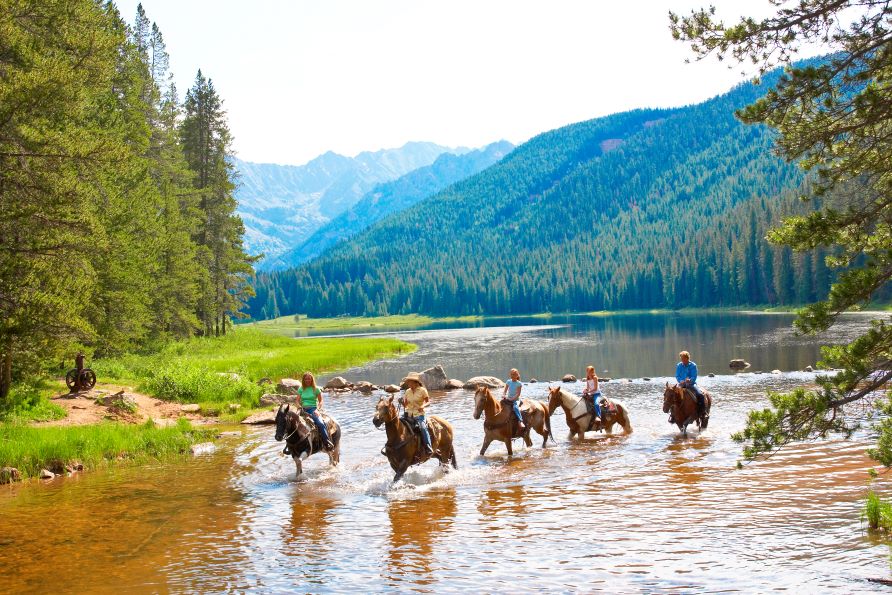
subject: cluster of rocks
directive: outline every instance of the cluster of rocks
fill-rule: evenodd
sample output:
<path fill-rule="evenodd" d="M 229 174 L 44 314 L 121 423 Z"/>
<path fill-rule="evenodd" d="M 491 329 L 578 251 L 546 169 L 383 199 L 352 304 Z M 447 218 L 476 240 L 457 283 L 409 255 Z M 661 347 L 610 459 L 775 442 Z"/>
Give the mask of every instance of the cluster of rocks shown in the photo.
<path fill-rule="evenodd" d="M 39 479 L 52 479 L 60 475 L 66 474 L 70 475 L 84 469 L 83 464 L 78 461 L 74 461 L 67 463 L 63 463 L 60 461 L 54 461 L 49 464 L 38 473 Z M 22 475 L 20 471 L 13 467 L 2 467 L 0 470 L 0 485 L 14 483 L 22 480 Z"/>

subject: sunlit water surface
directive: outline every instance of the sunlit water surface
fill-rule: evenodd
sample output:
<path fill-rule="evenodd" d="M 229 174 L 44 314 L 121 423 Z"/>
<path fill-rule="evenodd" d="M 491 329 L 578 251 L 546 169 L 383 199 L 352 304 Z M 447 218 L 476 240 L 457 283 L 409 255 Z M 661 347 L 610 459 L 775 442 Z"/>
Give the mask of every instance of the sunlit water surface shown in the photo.
<path fill-rule="evenodd" d="M 592 433 L 584 443 L 569 442 L 562 412 L 552 417 L 557 443 L 525 450 L 515 443 L 515 457 L 508 459 L 503 445 L 493 444 L 485 457 L 478 457 L 483 422 L 472 420 L 472 393 L 459 391 L 435 395 L 432 411 L 454 423 L 459 470 L 444 474 L 431 463 L 412 469 L 401 484 L 391 485 L 392 472 L 380 451 L 386 437 L 370 423 L 376 396 L 336 395 L 327 397 L 326 407 L 343 425 L 343 464 L 331 470 L 324 455 L 308 459 L 305 478 L 296 482 L 291 458 L 282 457 L 271 427 L 246 429 L 243 438 L 222 438 L 215 454 L 158 465 L 113 468 L 55 481 L 0 488 L 0 581 L 4 592 L 285 592 L 406 592 L 587 591 L 624 592 L 827 591 L 858 592 L 884 588 L 865 579 L 889 576 L 889 548 L 866 532 L 859 516 L 867 485 L 867 437 L 793 445 L 768 460 L 735 469 L 741 448 L 729 436 L 743 425 L 748 410 L 765 405 L 765 390 L 784 390 L 814 381 L 814 374 L 784 369 L 784 374 L 719 374 L 702 382 L 717 395 L 708 432 L 681 437 L 659 409 L 666 371 L 646 382 L 641 376 L 654 373 L 645 335 L 622 346 L 633 357 L 638 340 L 639 363 L 599 360 L 635 379 L 604 383 L 603 393 L 623 400 L 632 411 L 633 434 L 608 437 Z M 442 362 L 450 376 L 466 377 L 471 372 L 503 375 L 509 362 L 551 381 L 564 371 L 578 372 L 599 347 L 586 343 L 584 333 L 552 329 L 418 334 L 419 352 L 402 361 L 384 362 L 349 372 L 348 376 L 394 381 L 407 371 Z M 811 343 L 789 338 L 779 317 L 768 331 L 738 329 L 735 340 L 713 350 L 756 360 L 763 349 L 785 350 L 798 367 L 818 357 Z M 547 382 L 525 385 L 525 396 L 544 399 Z M 837 336 L 840 340 L 864 326 L 859 318 Z M 579 392 L 581 383 L 563 385 Z M 766 360 L 764 368 L 782 367 Z"/>

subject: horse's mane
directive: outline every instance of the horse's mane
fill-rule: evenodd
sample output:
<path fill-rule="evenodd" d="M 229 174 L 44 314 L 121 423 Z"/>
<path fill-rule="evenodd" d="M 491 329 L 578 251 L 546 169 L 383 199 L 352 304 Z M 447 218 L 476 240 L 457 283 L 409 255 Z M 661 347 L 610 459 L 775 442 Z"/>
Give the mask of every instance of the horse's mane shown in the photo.
<path fill-rule="evenodd" d="M 494 415 L 498 415 L 501 411 L 502 408 L 500 402 L 493 393 L 488 386 L 482 386 L 483 397 L 486 401 L 490 401 L 493 405 Z"/>

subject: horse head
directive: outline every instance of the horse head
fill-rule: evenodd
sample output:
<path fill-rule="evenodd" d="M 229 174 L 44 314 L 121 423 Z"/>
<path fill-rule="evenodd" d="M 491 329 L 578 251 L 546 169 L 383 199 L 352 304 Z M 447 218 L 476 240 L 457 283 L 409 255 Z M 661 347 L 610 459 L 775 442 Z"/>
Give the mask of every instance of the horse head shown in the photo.
<path fill-rule="evenodd" d="M 376 406 L 376 411 L 372 421 L 376 428 L 397 418 L 396 408 L 394 404 L 394 395 L 388 396 L 381 396 Z"/>
<path fill-rule="evenodd" d="M 487 400 L 493 399 L 488 387 L 484 385 L 478 385 L 474 397 L 475 406 L 473 416 L 475 420 L 479 419 L 483 412 Z"/>
<path fill-rule="evenodd" d="M 561 393 L 561 389 L 559 385 L 555 387 L 549 387 L 548 391 L 549 391 L 548 409 L 549 415 L 553 415 L 556 410 L 558 406 L 562 406 L 563 403 Z"/>
<path fill-rule="evenodd" d="M 668 413 L 671 407 L 677 404 L 680 398 L 681 389 L 676 385 L 670 387 L 669 383 L 667 382 L 665 387 L 663 405 L 662 409 L 664 413 Z"/>
<path fill-rule="evenodd" d="M 275 441 L 282 441 L 287 430 L 288 422 L 288 414 L 290 410 L 290 404 L 280 405 L 280 406 L 277 412 L 275 420 L 276 427 L 275 436 Z"/>

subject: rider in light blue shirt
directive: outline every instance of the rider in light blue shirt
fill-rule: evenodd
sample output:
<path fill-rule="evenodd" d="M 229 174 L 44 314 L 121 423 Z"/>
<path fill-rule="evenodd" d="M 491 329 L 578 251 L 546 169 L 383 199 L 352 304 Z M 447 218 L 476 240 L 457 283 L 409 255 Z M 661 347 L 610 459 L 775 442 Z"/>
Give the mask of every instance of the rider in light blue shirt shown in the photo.
<path fill-rule="evenodd" d="M 525 428 L 519 406 L 520 397 L 522 386 L 520 379 L 520 375 L 517 369 L 510 370 L 510 378 L 506 383 L 503 393 L 503 398 L 507 398 L 512 404 L 514 413 L 518 420 L 520 430 L 526 429 Z"/>
<path fill-rule="evenodd" d="M 686 351 L 681 351 L 679 354 L 681 361 L 677 363 L 676 370 L 676 379 L 679 385 L 693 390 L 697 398 L 698 409 L 702 412 L 704 405 L 704 398 L 702 393 L 696 383 L 698 375 L 697 367 L 696 363 L 690 361 L 690 354 Z"/>

